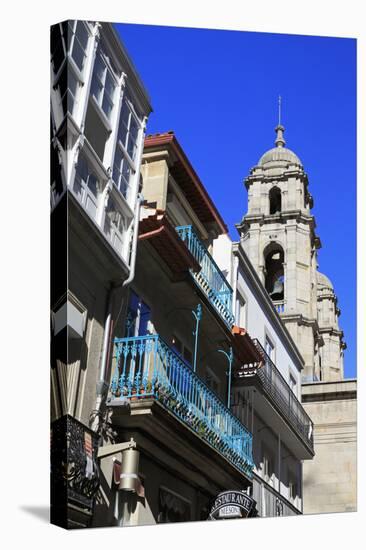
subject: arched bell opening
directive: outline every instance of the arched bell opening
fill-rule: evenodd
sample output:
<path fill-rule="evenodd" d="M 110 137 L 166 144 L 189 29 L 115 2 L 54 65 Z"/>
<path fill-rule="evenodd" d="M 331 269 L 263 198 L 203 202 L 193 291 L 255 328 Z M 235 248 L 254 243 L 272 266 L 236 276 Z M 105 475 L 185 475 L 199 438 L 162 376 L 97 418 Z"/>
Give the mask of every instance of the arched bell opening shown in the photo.
<path fill-rule="evenodd" d="M 284 275 L 284 252 L 281 246 L 277 244 L 271 244 L 264 253 L 265 267 L 265 287 L 270 296 L 273 301 L 283 301 L 284 299 L 285 282 Z"/>
<path fill-rule="evenodd" d="M 269 194 L 270 212 L 271 216 L 273 214 L 279 213 L 281 212 L 282 204 L 281 190 L 277 187 L 273 187 L 270 191 Z"/>

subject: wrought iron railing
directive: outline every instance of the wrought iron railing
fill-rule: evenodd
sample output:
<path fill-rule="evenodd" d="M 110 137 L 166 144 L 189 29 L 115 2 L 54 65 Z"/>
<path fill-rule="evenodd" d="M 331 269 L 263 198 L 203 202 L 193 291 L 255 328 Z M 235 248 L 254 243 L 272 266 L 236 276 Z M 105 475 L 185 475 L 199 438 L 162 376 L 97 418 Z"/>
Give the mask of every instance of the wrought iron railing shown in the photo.
<path fill-rule="evenodd" d="M 191 225 L 179 226 L 175 229 L 201 267 L 200 271 L 196 273 L 192 272 L 194 279 L 204 291 L 215 308 L 220 314 L 227 324 L 231 327 L 234 322 L 234 316 L 232 312 L 232 297 L 233 291 L 222 272 L 205 246 L 199 238 Z"/>
<path fill-rule="evenodd" d="M 252 340 L 264 358 L 264 365 L 257 369 L 255 376 L 257 375 L 265 392 L 270 398 L 275 406 L 311 450 L 313 450 L 313 422 L 307 414 L 302 405 L 295 395 L 291 388 L 257 339 Z"/>
<path fill-rule="evenodd" d="M 111 386 L 111 395 L 115 398 L 125 397 L 131 400 L 153 398 L 157 400 L 195 432 L 242 472 L 251 477 L 253 468 L 252 451 L 252 435 L 224 404 L 193 371 L 180 356 L 157 335 L 146 335 L 146 336 L 115 339 L 114 354 L 116 367 Z"/>
<path fill-rule="evenodd" d="M 99 436 L 89 428 L 71 416 L 66 415 L 52 422 L 51 431 L 51 506 L 54 512 L 65 507 L 70 504 L 92 512 L 96 495 L 100 485 L 99 470 L 97 463 L 97 453 Z"/>
<path fill-rule="evenodd" d="M 273 301 L 273 305 L 276 310 L 279 314 L 284 313 L 285 309 L 285 301 L 283 300 L 279 300 L 281 301 Z"/>
<path fill-rule="evenodd" d="M 260 517 L 266 517 L 289 516 L 300 515 L 301 511 L 290 502 L 282 495 L 257 475 L 253 475 L 253 497 L 257 504 L 257 509 Z"/>

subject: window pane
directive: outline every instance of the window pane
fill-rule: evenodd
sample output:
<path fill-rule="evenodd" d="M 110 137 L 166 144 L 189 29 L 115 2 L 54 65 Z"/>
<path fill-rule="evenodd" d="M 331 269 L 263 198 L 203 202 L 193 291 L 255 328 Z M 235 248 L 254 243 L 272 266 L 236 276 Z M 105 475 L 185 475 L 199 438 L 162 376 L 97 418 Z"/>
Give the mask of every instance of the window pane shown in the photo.
<path fill-rule="evenodd" d="M 129 118 L 130 114 L 130 110 L 127 104 L 125 98 L 123 101 L 123 105 L 122 105 L 120 121 L 121 122 L 125 125 L 126 128 L 128 128 Z"/>
<path fill-rule="evenodd" d="M 98 76 L 101 81 L 103 81 L 103 76 L 105 68 L 105 65 L 100 55 L 97 55 L 97 56 L 95 61 L 93 79 L 96 76 L 94 75 Z"/>
<path fill-rule="evenodd" d="M 119 127 L 118 136 L 118 140 L 120 140 L 125 147 L 126 145 L 126 136 L 127 138 L 129 119 L 130 115 L 130 111 L 127 105 L 124 100 L 121 111 Z"/>
<path fill-rule="evenodd" d="M 122 169 L 122 176 L 119 183 L 119 188 L 124 197 L 126 197 L 128 188 L 131 171 L 130 167 L 127 160 L 125 159 L 123 160 Z"/>
<path fill-rule="evenodd" d="M 127 149 L 127 151 L 131 158 L 134 160 L 137 144 L 138 127 L 136 122 L 133 116 L 131 114 L 131 121 L 129 135 Z"/>
<path fill-rule="evenodd" d="M 106 94 L 104 94 L 102 105 L 102 109 L 108 118 L 109 118 L 113 107 L 113 104 Z"/>
<path fill-rule="evenodd" d="M 82 201 L 83 189 L 83 188 L 80 176 L 79 174 L 76 174 L 75 177 L 73 188 L 75 194 L 80 202 Z"/>
<path fill-rule="evenodd" d="M 66 23 L 62 23 L 63 29 L 65 42 L 67 46 L 67 52 L 70 52 L 71 42 L 74 32 L 75 21 L 69 21 Z"/>
<path fill-rule="evenodd" d="M 113 168 L 113 173 L 112 177 L 118 188 L 121 173 L 121 169 L 122 157 L 120 149 L 117 147 L 116 149 Z"/>
<path fill-rule="evenodd" d="M 102 86 L 100 82 L 95 78 L 92 82 L 91 85 L 91 95 L 95 97 L 96 101 L 99 103 L 102 90 Z"/>
<path fill-rule="evenodd" d="M 82 187 L 89 190 L 96 199 L 98 195 L 98 178 L 93 172 L 90 165 L 89 165 L 85 156 L 81 154 L 78 161 L 76 168 L 76 173 L 75 180 L 78 179 Z M 75 191 L 75 185 L 74 188 Z"/>
<path fill-rule="evenodd" d="M 51 27 L 51 56 L 54 69 L 54 72 L 57 73 L 65 57 L 65 54 L 62 41 L 61 30 L 60 25 L 55 25 Z"/>
<path fill-rule="evenodd" d="M 67 72 L 68 74 L 67 68 L 65 65 L 59 77 L 57 86 L 59 90 L 61 98 L 62 97 L 66 94 L 68 84 L 67 82 L 68 78 Z"/>
<path fill-rule="evenodd" d="M 86 160 L 84 156 L 82 155 L 81 155 L 78 161 L 78 163 L 76 169 L 77 173 L 83 181 L 84 182 L 86 182 L 88 178 L 88 165 Z"/>
<path fill-rule="evenodd" d="M 81 46 L 84 50 L 86 50 L 88 39 L 88 32 L 86 27 L 84 23 L 80 21 L 77 22 L 76 31 L 76 36 Z"/>
<path fill-rule="evenodd" d="M 111 100 L 113 97 L 114 92 L 115 88 L 115 84 L 114 80 L 110 74 L 108 70 L 107 71 L 105 85 L 105 91 L 108 95 Z"/>
<path fill-rule="evenodd" d="M 119 169 L 117 165 L 114 165 L 113 167 L 113 171 L 112 178 L 115 183 L 117 186 L 118 188 L 120 177 L 120 173 Z"/>
<path fill-rule="evenodd" d="M 67 102 L 66 109 L 71 115 L 73 112 L 75 101 L 75 99 L 70 90 L 68 90 L 67 97 Z"/>
<path fill-rule="evenodd" d="M 88 179 L 88 187 L 92 194 L 97 198 L 98 194 L 98 181 L 95 175 L 91 173 Z"/>
<path fill-rule="evenodd" d="M 67 77 L 68 75 L 68 80 L 67 84 L 70 91 L 73 95 L 74 97 L 76 94 L 78 82 L 74 75 L 74 73 L 70 70 L 68 70 Z"/>
<path fill-rule="evenodd" d="M 122 173 L 127 182 L 129 182 L 129 178 L 131 173 L 131 169 L 127 160 L 125 158 L 123 161 L 122 169 Z"/>
<path fill-rule="evenodd" d="M 72 57 L 80 71 L 82 71 L 84 63 L 85 56 L 84 51 L 77 40 L 75 40 L 74 43 L 72 51 Z"/>

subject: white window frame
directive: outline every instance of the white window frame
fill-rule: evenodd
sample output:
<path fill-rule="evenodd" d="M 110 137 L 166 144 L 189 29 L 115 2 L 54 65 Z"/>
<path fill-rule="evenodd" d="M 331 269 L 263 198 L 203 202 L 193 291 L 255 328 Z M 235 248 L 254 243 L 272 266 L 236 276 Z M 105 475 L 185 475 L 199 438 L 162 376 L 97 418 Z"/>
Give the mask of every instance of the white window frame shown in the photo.
<path fill-rule="evenodd" d="M 91 96 L 100 110 L 109 122 L 111 121 L 112 115 L 115 107 L 116 91 L 118 87 L 118 81 L 116 76 L 108 61 L 108 59 L 102 49 L 98 48 L 98 49 L 94 63 L 93 70 L 90 93 Z M 107 79 L 107 75 L 109 75 L 113 82 L 114 86 L 112 97 L 110 97 L 105 85 Z M 99 57 L 104 67 L 103 71 L 102 80 L 96 73 L 96 66 L 98 62 Z M 108 115 L 104 110 L 103 105 L 105 96 L 106 94 L 112 106 Z M 97 98 L 93 92 L 93 87 L 95 78 L 101 86 L 100 91 L 99 98 Z"/>
<path fill-rule="evenodd" d="M 107 204 L 105 208 L 102 223 L 102 229 L 103 233 L 107 239 L 120 256 L 123 256 L 124 247 L 128 226 L 128 221 L 124 214 L 123 204 L 121 206 L 121 199 L 118 191 L 117 193 L 114 186 L 109 195 Z M 110 202 L 114 202 L 116 206 L 115 211 L 120 218 L 117 223 L 110 216 L 108 223 L 110 223 L 110 234 L 107 234 L 106 230 L 106 226 L 108 214 L 108 209 L 110 205 Z M 122 222 L 122 226 L 121 230 L 118 226 L 120 221 Z M 120 246 L 117 246 L 117 241 L 120 241 Z"/>
<path fill-rule="evenodd" d="M 70 49 L 68 47 L 62 26 L 60 23 L 62 47 L 64 54 L 64 58 L 56 75 L 54 72 L 53 87 L 57 92 L 59 97 L 58 100 L 59 108 L 63 118 L 68 112 L 73 116 L 81 87 L 84 83 L 84 79 L 83 76 L 85 68 L 89 41 L 91 36 L 90 28 L 86 22 L 78 20 L 72 20 L 73 26 L 70 44 Z M 75 41 L 77 24 L 82 24 L 86 30 L 88 37 L 87 43 L 84 50 L 77 37 L 76 39 L 79 43 L 84 53 L 83 65 L 80 70 L 72 56 Z M 67 71 L 67 82 L 69 78 L 69 74 L 71 73 L 76 82 L 76 86 L 75 93 L 71 91 L 68 85 L 63 95 L 61 97 L 61 91 L 58 85 L 61 77 L 64 71 Z M 69 93 L 73 96 L 73 107 L 70 112 L 67 105 L 65 112 L 62 104 L 64 96 Z M 67 21 L 68 29 L 70 29 L 70 21 Z"/>
<path fill-rule="evenodd" d="M 83 150 L 79 152 L 78 162 L 75 171 L 75 175 L 72 189 L 74 194 L 82 205 L 90 217 L 97 223 L 100 197 L 102 191 L 101 188 L 102 186 L 98 175 L 93 168 L 92 164 L 90 160 Z M 83 158 L 88 168 L 88 173 L 87 180 L 85 181 L 79 177 L 78 168 L 79 163 Z M 97 194 L 96 197 L 89 187 L 89 180 L 91 176 L 94 176 L 96 180 L 96 188 Z M 82 191 L 82 195 L 80 199 L 75 190 L 75 185 L 77 180 L 79 181 Z M 87 207 L 88 199 L 93 204 L 95 208 L 95 212 L 94 217 L 91 212 Z"/>
<path fill-rule="evenodd" d="M 81 75 L 83 73 L 85 66 L 85 61 L 87 57 L 88 42 L 90 38 L 90 33 L 87 25 L 84 21 L 78 20 L 72 20 L 73 26 L 71 29 L 72 33 L 70 46 L 68 50 L 66 46 L 67 55 L 68 55 Z M 76 39 L 84 53 L 82 67 L 80 68 L 73 57 L 73 53 L 75 41 Z M 83 25 L 88 35 L 88 39 L 84 49 L 82 45 L 76 35 L 76 32 L 78 23 Z M 70 29 L 70 19 L 68 22 L 68 26 Z"/>
<path fill-rule="evenodd" d="M 274 339 L 270 336 L 266 330 L 265 329 L 264 347 L 265 351 L 273 363 L 275 363 L 276 347 L 274 343 Z M 268 351 L 267 344 L 270 344 L 271 350 L 271 351 L 269 354 Z"/>
<path fill-rule="evenodd" d="M 113 171 L 112 169 L 114 183 L 119 192 L 125 197 L 128 202 L 129 198 L 129 194 L 131 187 L 131 182 L 137 171 L 136 158 L 132 158 L 129 154 L 126 147 L 119 138 L 120 127 L 122 123 L 122 112 L 125 104 L 129 110 L 128 124 L 126 136 L 126 143 L 130 132 L 132 118 L 134 119 L 137 125 L 137 133 L 135 149 L 135 154 L 137 153 L 139 144 L 139 139 L 141 132 L 142 123 L 135 110 L 131 101 L 125 92 L 122 100 L 118 125 L 116 146 L 113 158 Z M 127 162 L 130 171 L 129 175 L 129 179 L 126 185 L 125 192 L 121 190 L 121 182 L 124 178 L 121 168 L 124 162 Z M 121 156 L 121 161 L 119 166 L 116 165 L 116 156 L 118 150 Z M 119 172 L 118 181 L 116 181 L 115 174 L 115 170 Z"/>
<path fill-rule="evenodd" d="M 239 290 L 236 294 L 235 309 L 235 314 L 236 324 L 242 328 L 247 328 L 247 300 L 242 294 Z"/>

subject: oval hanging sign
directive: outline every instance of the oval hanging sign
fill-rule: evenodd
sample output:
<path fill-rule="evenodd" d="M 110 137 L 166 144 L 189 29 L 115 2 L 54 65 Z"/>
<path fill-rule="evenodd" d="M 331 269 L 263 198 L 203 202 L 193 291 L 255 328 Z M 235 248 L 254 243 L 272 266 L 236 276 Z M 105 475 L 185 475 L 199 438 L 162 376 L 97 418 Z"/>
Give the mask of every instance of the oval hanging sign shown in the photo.
<path fill-rule="evenodd" d="M 226 491 L 219 494 L 215 500 L 210 512 L 209 519 L 215 520 L 222 519 L 244 518 L 256 515 L 256 501 L 249 496 L 246 492 L 240 491 Z"/>

